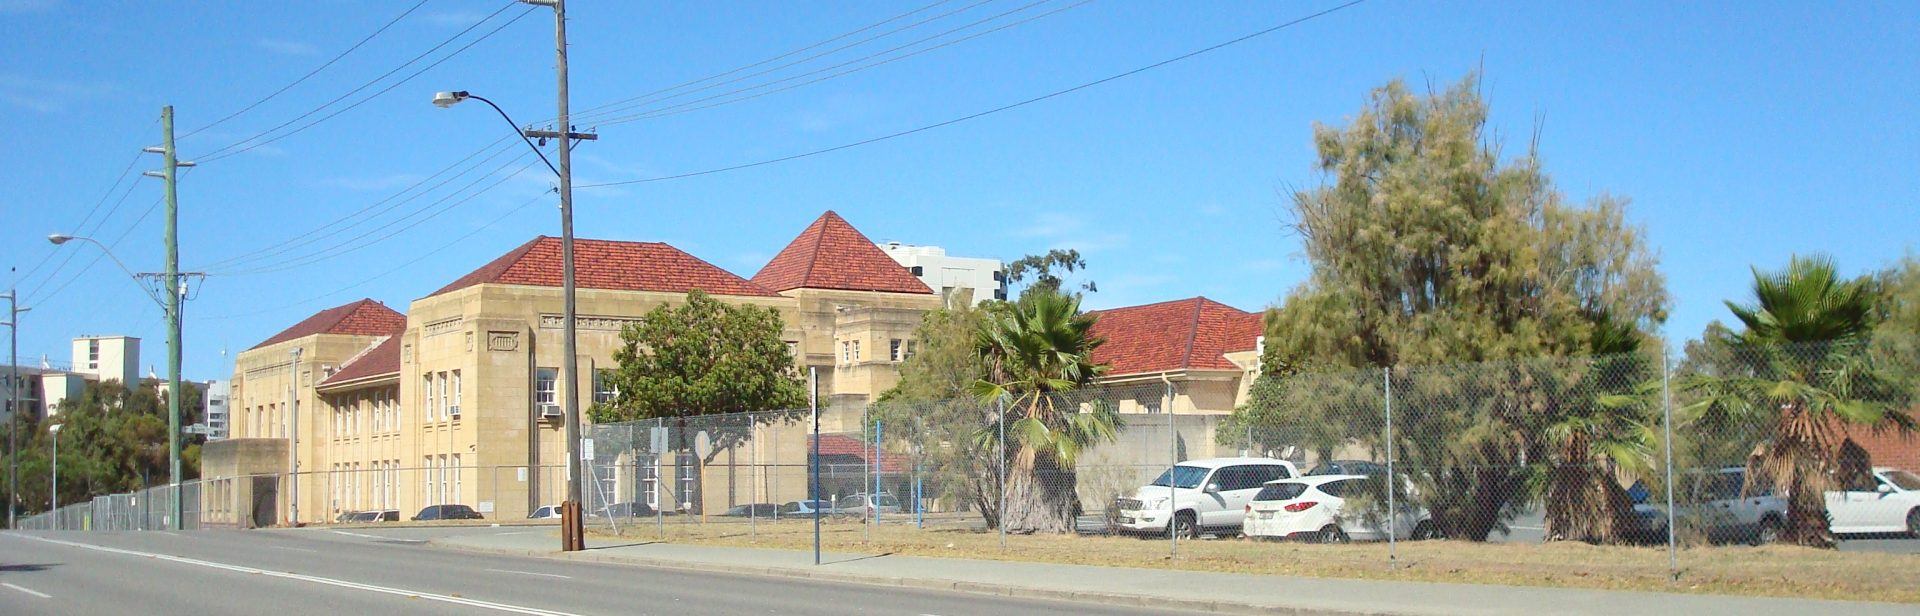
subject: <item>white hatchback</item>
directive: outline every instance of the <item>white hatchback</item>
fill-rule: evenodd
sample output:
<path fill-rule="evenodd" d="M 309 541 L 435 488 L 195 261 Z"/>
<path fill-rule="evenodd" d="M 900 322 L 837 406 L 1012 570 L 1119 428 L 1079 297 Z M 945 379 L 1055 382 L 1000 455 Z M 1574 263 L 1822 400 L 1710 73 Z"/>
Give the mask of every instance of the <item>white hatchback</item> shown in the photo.
<path fill-rule="evenodd" d="M 1825 492 L 1825 499 L 1831 523 L 1830 530 L 1835 533 L 1906 533 L 1920 539 L 1920 476 L 1904 470 L 1876 466 L 1872 471 L 1873 480 L 1870 484 L 1854 486 L 1847 490 Z"/>
<path fill-rule="evenodd" d="M 1321 475 L 1268 482 L 1247 508 L 1244 532 L 1249 537 L 1259 539 L 1306 539 L 1323 543 L 1344 543 L 1350 541 L 1387 541 L 1389 528 L 1396 539 L 1428 539 L 1434 536 L 1434 526 L 1424 510 L 1401 503 L 1390 520 L 1346 510 L 1347 497 L 1362 494 L 1370 477 L 1361 475 Z"/>

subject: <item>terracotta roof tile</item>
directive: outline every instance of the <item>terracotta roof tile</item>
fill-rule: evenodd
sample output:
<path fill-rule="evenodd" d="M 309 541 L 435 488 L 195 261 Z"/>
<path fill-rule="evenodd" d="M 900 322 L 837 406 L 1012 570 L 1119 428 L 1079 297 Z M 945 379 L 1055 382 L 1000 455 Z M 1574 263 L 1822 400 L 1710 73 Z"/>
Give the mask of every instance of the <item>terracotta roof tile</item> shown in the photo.
<path fill-rule="evenodd" d="M 579 288 L 684 293 L 697 288 L 714 295 L 754 296 L 775 296 L 774 292 L 664 243 L 575 239 L 576 284 Z M 539 236 L 432 293 L 437 295 L 479 284 L 488 283 L 558 287 L 562 284 L 562 247 L 559 237 Z"/>
<path fill-rule="evenodd" d="M 371 377 L 400 373 L 400 334 L 395 334 L 381 339 L 342 365 L 316 387 L 324 387 Z"/>
<path fill-rule="evenodd" d="M 1225 353 L 1253 350 L 1263 332 L 1261 314 L 1243 311 L 1202 297 L 1090 312 L 1098 317 L 1091 333 L 1104 338 L 1105 343 L 1095 349 L 1092 358 L 1095 362 L 1109 364 L 1109 376 L 1191 369 L 1232 370 L 1239 369 L 1224 357 Z"/>
<path fill-rule="evenodd" d="M 867 461 L 872 453 L 872 444 L 864 442 L 860 438 L 844 435 L 827 434 L 819 436 L 818 451 L 821 457 L 834 456 L 842 456 Z M 909 461 L 904 454 L 887 451 L 883 448 L 878 457 L 882 473 L 898 473 L 908 470 Z M 810 456 L 813 450 L 814 436 L 807 435 L 807 445 Z"/>
<path fill-rule="evenodd" d="M 920 294 L 932 294 L 932 290 L 836 213 L 828 210 L 809 226 L 754 276 L 752 281 L 775 292 L 800 288 L 829 289 Z"/>
<path fill-rule="evenodd" d="M 316 334 L 333 334 L 378 336 L 394 334 L 404 330 L 406 323 L 405 316 L 371 299 L 363 299 L 345 305 L 321 311 L 250 348 L 255 349 Z"/>

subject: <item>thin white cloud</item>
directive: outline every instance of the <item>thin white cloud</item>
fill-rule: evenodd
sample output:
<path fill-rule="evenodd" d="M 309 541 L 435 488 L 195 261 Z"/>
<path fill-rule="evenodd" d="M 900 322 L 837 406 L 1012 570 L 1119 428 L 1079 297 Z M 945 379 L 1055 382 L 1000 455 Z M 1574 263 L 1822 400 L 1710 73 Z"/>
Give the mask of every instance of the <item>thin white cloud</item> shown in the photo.
<path fill-rule="evenodd" d="M 293 56 L 310 56 L 319 54 L 319 49 L 315 46 L 305 42 L 284 39 L 264 38 L 256 41 L 257 46 L 267 51 L 278 54 Z"/>
<path fill-rule="evenodd" d="M 114 87 L 108 84 L 34 78 L 9 74 L 0 74 L 0 102 L 44 114 L 66 112 L 73 104 L 106 95 L 114 91 Z"/>

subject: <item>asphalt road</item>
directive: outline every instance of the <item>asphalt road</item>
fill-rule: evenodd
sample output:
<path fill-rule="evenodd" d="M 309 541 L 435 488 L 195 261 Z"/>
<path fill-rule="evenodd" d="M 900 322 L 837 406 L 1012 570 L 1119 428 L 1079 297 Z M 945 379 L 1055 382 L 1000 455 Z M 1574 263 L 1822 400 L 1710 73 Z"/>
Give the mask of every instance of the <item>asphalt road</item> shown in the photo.
<path fill-rule="evenodd" d="M 474 532 L 467 530 L 399 529 L 372 531 L 0 532 L 0 615 L 142 613 L 165 614 L 473 614 L 703 614 L 910 615 L 1071 613 L 1129 615 L 1173 612 L 758 576 L 679 571 L 608 564 L 466 553 L 431 547 L 424 540 L 444 532 Z M 496 532 L 523 532 L 505 527 Z"/>

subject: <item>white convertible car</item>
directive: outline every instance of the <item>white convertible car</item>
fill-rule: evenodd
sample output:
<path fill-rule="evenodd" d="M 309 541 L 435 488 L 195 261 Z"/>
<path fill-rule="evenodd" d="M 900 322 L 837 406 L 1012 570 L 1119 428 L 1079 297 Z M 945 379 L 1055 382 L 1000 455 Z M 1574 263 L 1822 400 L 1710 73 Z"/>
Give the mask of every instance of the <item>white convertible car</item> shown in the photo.
<path fill-rule="evenodd" d="M 1905 533 L 1920 539 L 1920 476 L 1904 470 L 1876 466 L 1872 471 L 1873 484 L 1856 486 L 1846 491 L 1829 491 L 1824 495 L 1831 522 L 1831 531 L 1838 534 Z"/>

